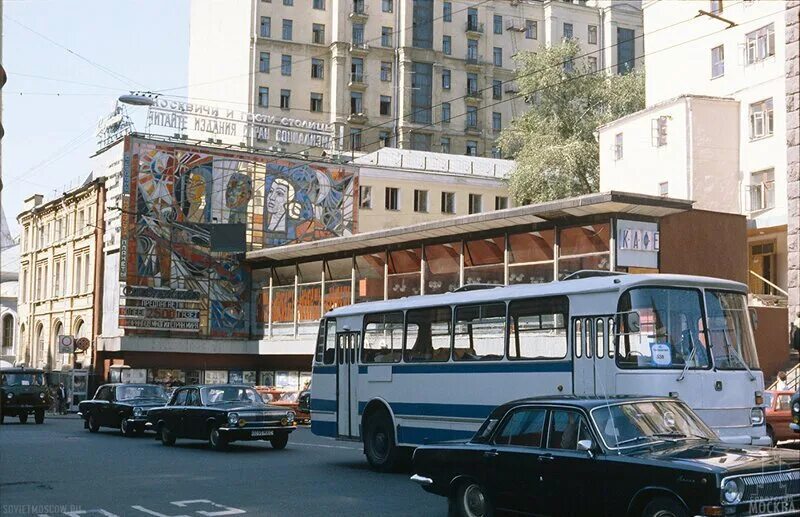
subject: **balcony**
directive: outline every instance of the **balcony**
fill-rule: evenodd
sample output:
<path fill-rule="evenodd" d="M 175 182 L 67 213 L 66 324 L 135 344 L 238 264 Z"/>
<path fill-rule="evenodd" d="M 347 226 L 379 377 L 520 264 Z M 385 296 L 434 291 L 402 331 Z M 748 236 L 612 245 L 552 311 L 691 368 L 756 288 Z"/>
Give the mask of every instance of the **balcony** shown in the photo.
<path fill-rule="evenodd" d="M 483 97 L 483 93 L 477 87 L 473 88 L 467 88 L 465 95 L 465 104 L 472 106 L 478 105 L 482 101 Z"/>
<path fill-rule="evenodd" d="M 504 87 L 504 92 L 510 94 L 515 94 L 519 93 L 519 88 L 516 84 L 512 83 L 507 83 Z"/>
<path fill-rule="evenodd" d="M 520 20 L 511 19 L 506 21 L 506 27 L 505 27 L 507 31 L 522 32 L 526 31 L 525 23 Z"/>
<path fill-rule="evenodd" d="M 465 58 L 465 64 L 466 68 L 473 70 L 479 71 L 484 63 L 483 56 L 480 56 L 473 52 L 468 52 Z"/>
<path fill-rule="evenodd" d="M 366 112 L 360 111 L 358 112 L 351 112 L 347 119 L 347 122 L 353 124 L 365 124 L 369 121 Z"/>
<path fill-rule="evenodd" d="M 464 129 L 466 133 L 471 134 L 478 135 L 482 133 L 482 129 L 480 123 L 476 121 L 466 121 Z"/>
<path fill-rule="evenodd" d="M 365 22 L 368 17 L 368 8 L 362 0 L 361 2 L 352 2 L 349 14 L 349 19 L 356 23 Z"/>
<path fill-rule="evenodd" d="M 370 48 L 368 44 L 363 42 L 350 42 L 350 54 L 357 56 L 366 56 Z"/>
<path fill-rule="evenodd" d="M 362 91 L 366 89 L 367 85 L 367 76 L 360 72 L 351 72 L 350 79 L 348 85 L 350 89 Z"/>
<path fill-rule="evenodd" d="M 480 23 L 475 20 L 468 20 L 465 25 L 465 31 L 467 35 L 474 36 L 481 36 L 484 32 L 484 24 Z"/>

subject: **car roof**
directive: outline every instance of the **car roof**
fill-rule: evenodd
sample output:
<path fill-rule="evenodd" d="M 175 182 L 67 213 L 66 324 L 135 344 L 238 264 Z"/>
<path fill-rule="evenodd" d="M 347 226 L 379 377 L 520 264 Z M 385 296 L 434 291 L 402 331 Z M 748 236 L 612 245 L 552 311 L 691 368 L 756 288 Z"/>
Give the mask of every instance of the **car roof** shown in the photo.
<path fill-rule="evenodd" d="M 582 408 L 588 411 L 597 407 L 620 403 L 658 400 L 665 401 L 680 401 L 679 399 L 668 397 L 662 397 L 639 395 L 616 395 L 604 397 L 602 396 L 586 396 L 564 395 L 562 396 L 544 396 L 530 397 L 513 400 L 501 405 L 498 409 L 502 408 L 506 411 L 515 407 L 525 405 L 547 405 L 572 406 Z"/>
<path fill-rule="evenodd" d="M 216 384 L 198 384 L 182 386 L 175 387 L 179 389 L 186 388 L 223 388 L 227 387 L 242 388 L 254 388 L 253 386 L 244 384 L 235 384 L 220 383 Z"/>

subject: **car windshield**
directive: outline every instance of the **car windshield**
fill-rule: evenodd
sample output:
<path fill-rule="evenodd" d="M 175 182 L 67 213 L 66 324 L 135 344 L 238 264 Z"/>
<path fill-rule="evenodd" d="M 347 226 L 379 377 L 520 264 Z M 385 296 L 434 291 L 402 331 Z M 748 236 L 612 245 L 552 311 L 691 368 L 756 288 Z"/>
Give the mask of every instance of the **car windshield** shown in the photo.
<path fill-rule="evenodd" d="M 292 403 L 296 402 L 298 397 L 298 393 L 296 392 L 288 392 L 280 395 L 279 400 L 281 402 L 288 402 Z"/>
<path fill-rule="evenodd" d="M 0 385 L 9 386 L 44 386 L 44 378 L 42 373 L 2 373 L 0 376 Z"/>
<path fill-rule="evenodd" d="M 622 368 L 659 369 L 707 368 L 709 364 L 700 290 L 692 289 L 649 287 L 628 290 L 619 298 L 616 342 L 618 363 Z"/>
<path fill-rule="evenodd" d="M 120 401 L 136 399 L 166 399 L 167 397 L 166 393 L 162 387 L 153 385 L 123 385 L 116 388 L 116 399 Z"/>
<path fill-rule="evenodd" d="M 745 364 L 748 369 L 758 369 L 759 366 L 746 298 L 745 294 L 730 292 L 708 290 L 705 295 L 708 314 L 708 322 L 711 347 L 715 368 L 723 370 L 745 369 Z"/>
<path fill-rule="evenodd" d="M 253 388 L 234 386 L 220 386 L 218 387 L 208 387 L 202 388 L 201 393 L 202 399 L 205 404 L 210 405 L 220 404 L 234 402 L 242 404 L 260 404 L 264 402 L 261 397 Z"/>
<path fill-rule="evenodd" d="M 682 403 L 669 401 L 642 401 L 597 407 L 591 411 L 592 419 L 604 442 L 611 450 L 649 444 L 666 440 L 687 439 L 698 439 L 709 440 L 717 438 L 701 419 Z"/>

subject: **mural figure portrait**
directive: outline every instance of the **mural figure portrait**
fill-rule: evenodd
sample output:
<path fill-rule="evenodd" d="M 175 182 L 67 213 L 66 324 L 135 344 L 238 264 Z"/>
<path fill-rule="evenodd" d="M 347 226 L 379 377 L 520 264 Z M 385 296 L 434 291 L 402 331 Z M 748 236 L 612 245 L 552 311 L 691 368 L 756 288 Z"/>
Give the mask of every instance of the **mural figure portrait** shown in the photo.
<path fill-rule="evenodd" d="M 287 234 L 287 219 L 297 219 L 300 215 L 301 209 L 301 205 L 295 201 L 296 192 L 294 187 L 288 180 L 281 178 L 275 178 L 271 184 L 265 198 L 266 231 L 272 233 Z"/>

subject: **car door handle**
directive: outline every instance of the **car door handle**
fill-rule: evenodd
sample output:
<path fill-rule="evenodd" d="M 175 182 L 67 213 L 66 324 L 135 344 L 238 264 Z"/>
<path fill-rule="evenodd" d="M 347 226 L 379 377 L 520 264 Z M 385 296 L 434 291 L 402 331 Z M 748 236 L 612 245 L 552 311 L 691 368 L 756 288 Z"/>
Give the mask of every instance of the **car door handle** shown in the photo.
<path fill-rule="evenodd" d="M 488 450 L 490 451 L 485 451 L 483 454 L 484 457 L 497 457 L 499 454 L 500 453 L 496 450 Z"/>
<path fill-rule="evenodd" d="M 541 455 L 538 457 L 538 461 L 541 462 L 548 462 L 554 460 L 554 457 L 551 455 L 547 454 L 545 455 Z"/>

